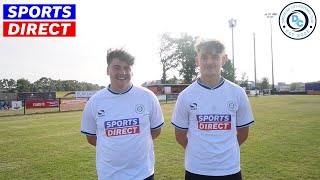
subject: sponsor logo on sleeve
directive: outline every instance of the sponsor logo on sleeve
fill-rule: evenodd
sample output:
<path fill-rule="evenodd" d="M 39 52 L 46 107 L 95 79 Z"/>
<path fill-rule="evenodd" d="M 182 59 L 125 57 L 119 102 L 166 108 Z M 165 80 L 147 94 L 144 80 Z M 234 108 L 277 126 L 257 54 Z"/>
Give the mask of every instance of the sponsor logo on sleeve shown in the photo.
<path fill-rule="evenodd" d="M 98 115 L 98 117 L 104 117 L 105 115 L 105 111 L 103 110 L 99 110 Z"/>
<path fill-rule="evenodd" d="M 114 136 L 120 136 L 124 135 L 137 134 L 140 132 L 139 119 L 140 118 L 128 118 L 130 119 L 113 120 L 109 121 L 105 121 L 104 123 L 106 135 L 109 137 Z"/>
<path fill-rule="evenodd" d="M 198 127 L 199 130 L 230 130 L 231 128 L 231 115 L 229 114 L 207 114 L 203 115 L 197 115 Z"/>
<path fill-rule="evenodd" d="M 190 109 L 193 110 L 197 110 L 197 103 L 191 103 L 190 105 Z"/>

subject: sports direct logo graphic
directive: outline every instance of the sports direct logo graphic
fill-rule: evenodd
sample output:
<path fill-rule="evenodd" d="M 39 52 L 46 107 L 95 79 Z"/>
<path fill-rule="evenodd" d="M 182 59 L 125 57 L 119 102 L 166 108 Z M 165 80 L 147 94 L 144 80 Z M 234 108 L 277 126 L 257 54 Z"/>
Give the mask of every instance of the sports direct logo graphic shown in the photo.
<path fill-rule="evenodd" d="M 316 26 L 316 16 L 312 8 L 306 4 L 301 2 L 295 2 L 287 5 L 281 12 L 279 18 L 279 24 L 280 28 L 284 34 L 288 37 L 292 39 L 298 40 L 306 38 L 311 35 L 314 30 Z"/>
<path fill-rule="evenodd" d="M 128 119 L 116 120 L 109 121 L 105 121 L 104 123 L 106 134 L 109 137 L 114 136 L 118 136 L 132 134 L 136 134 L 140 132 L 139 119 L 140 118 L 132 118 Z"/>
<path fill-rule="evenodd" d="M 37 36 L 44 37 L 76 37 L 76 4 L 3 4 L 3 37 L 33 37 Z"/>
<path fill-rule="evenodd" d="M 206 115 L 197 115 L 198 127 L 198 129 L 203 130 L 230 130 L 231 128 L 231 115 L 219 114 L 208 114 Z"/>

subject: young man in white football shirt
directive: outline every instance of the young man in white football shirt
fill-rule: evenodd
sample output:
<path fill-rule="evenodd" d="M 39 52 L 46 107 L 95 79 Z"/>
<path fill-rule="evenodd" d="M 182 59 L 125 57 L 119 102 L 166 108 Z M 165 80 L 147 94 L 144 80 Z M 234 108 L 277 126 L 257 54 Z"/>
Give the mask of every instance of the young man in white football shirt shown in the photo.
<path fill-rule="evenodd" d="M 180 94 L 176 103 L 172 117 L 172 123 L 175 128 L 176 141 L 185 149 L 185 166 L 186 170 L 185 177 L 186 180 L 204 180 L 209 179 L 238 180 L 242 179 L 240 168 L 240 145 L 247 139 L 249 131 L 249 127 L 254 121 L 250 105 L 245 91 L 237 85 L 221 77 L 221 68 L 226 61 L 225 48 L 223 44 L 216 40 L 201 40 L 195 46 L 197 53 L 196 64 L 200 69 L 200 78 L 183 91 Z"/>
<path fill-rule="evenodd" d="M 131 179 L 144 180 L 154 180 L 154 162 L 155 164 L 153 145 L 153 139 L 157 138 L 160 134 L 162 125 L 164 124 L 164 120 L 158 99 L 152 92 L 142 87 L 131 84 L 132 68 L 135 58 L 123 49 L 117 49 L 115 50 L 109 50 L 107 54 L 107 61 L 108 65 L 107 70 L 111 82 L 109 86 L 101 90 L 91 97 L 87 103 L 82 116 L 81 132 L 86 135 L 88 141 L 91 145 L 96 146 L 96 166 L 99 180 L 127 180 Z"/>

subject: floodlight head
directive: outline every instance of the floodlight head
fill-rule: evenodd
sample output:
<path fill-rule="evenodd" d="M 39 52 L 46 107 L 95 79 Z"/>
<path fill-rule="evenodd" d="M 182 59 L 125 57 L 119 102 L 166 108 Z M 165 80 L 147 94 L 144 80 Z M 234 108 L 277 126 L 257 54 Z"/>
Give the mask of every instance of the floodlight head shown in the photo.
<path fill-rule="evenodd" d="M 234 28 L 235 27 L 237 22 L 236 23 L 236 19 L 233 19 L 233 18 L 229 20 L 229 26 L 230 28 Z"/>
<path fill-rule="evenodd" d="M 267 16 L 267 18 L 272 18 L 278 14 L 276 13 L 265 13 L 265 16 Z"/>

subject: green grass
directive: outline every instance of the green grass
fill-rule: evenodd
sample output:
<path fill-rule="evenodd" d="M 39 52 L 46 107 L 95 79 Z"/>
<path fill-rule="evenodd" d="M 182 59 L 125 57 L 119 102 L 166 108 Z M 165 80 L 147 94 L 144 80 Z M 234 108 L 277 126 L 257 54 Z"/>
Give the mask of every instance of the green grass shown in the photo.
<path fill-rule="evenodd" d="M 242 167 L 245 179 L 319 179 L 320 175 L 320 112 L 320 96 L 275 96 L 249 98 L 253 109 L 256 124 L 250 130 L 250 138 L 241 148 Z"/>
<path fill-rule="evenodd" d="M 249 138 L 241 147 L 241 166 L 244 179 L 252 180 L 277 179 L 319 179 L 320 175 L 320 96 L 260 96 L 250 98 L 256 124 L 251 127 Z M 81 115 L 81 111 L 76 112 L 69 112 L 0 117 L 0 179 L 96 179 L 95 162 L 95 148 L 87 144 L 84 136 L 79 133 Z M 157 180 L 183 179 L 184 171 L 184 151 L 175 141 L 173 128 L 170 124 L 171 115 L 174 103 L 162 104 L 166 124 L 162 129 L 162 133 L 155 141 L 155 148 L 156 160 L 155 175 Z"/>

